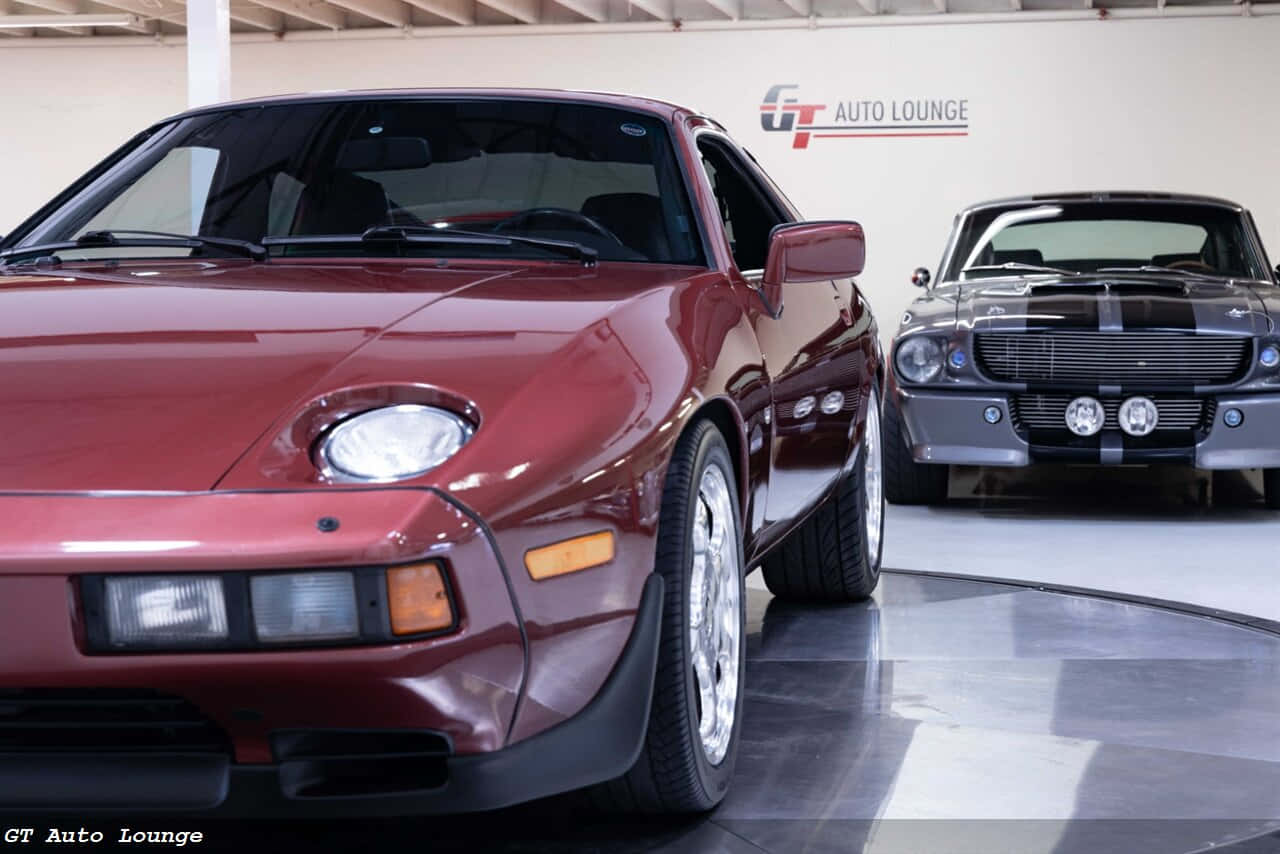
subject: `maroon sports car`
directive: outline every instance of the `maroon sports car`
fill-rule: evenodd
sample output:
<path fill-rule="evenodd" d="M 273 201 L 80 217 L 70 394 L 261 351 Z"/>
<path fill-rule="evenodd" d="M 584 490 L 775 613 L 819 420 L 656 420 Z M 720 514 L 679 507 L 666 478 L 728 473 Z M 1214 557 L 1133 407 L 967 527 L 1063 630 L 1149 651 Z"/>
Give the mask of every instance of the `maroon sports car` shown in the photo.
<path fill-rule="evenodd" d="M 878 580 L 883 510 L 878 422 L 882 364 L 872 312 L 852 280 L 864 266 L 863 230 L 852 222 L 806 223 L 751 158 L 711 119 L 657 100 L 563 92 L 470 90 L 325 94 L 220 105 L 168 119 L 142 132 L 0 241 L 0 808 L 223 810 L 229 814 L 411 813 L 486 809 L 593 784 L 622 808 L 655 811 L 705 810 L 723 798 L 733 767 L 743 704 L 745 571 L 758 566 L 775 595 L 841 601 L 868 597 Z"/>

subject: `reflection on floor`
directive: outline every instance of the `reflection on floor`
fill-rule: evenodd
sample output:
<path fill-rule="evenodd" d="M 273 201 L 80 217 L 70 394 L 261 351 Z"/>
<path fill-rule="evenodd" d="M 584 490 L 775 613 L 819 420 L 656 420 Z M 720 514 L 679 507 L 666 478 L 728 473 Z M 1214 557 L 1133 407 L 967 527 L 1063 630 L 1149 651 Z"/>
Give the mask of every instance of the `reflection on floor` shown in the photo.
<path fill-rule="evenodd" d="M 281 846 L 283 850 L 393 850 L 537 852 L 812 852 L 1027 854 L 1171 854 L 1205 849 L 1228 850 L 1239 840 L 1280 828 L 1280 636 L 1198 617 L 1127 604 L 994 584 L 887 574 L 873 601 L 852 607 L 789 606 L 754 588 L 749 593 L 747 702 L 736 776 L 728 799 L 709 817 L 672 821 L 625 822 L 581 810 L 579 799 L 560 798 L 493 815 L 449 819 L 290 826 L 245 824 L 210 830 L 210 842 Z M 1247 851 L 1267 851 L 1273 839 L 1249 841 Z"/>
<path fill-rule="evenodd" d="M 890 506 L 886 519 L 884 566 L 979 576 L 1008 578 L 1111 591 L 1183 602 L 1280 621 L 1280 514 L 1262 507 L 1258 473 L 1228 472 L 1217 478 L 1183 467 L 1135 467 L 1115 468 L 1041 466 L 1024 469 L 954 469 L 949 504 L 935 508 Z"/>

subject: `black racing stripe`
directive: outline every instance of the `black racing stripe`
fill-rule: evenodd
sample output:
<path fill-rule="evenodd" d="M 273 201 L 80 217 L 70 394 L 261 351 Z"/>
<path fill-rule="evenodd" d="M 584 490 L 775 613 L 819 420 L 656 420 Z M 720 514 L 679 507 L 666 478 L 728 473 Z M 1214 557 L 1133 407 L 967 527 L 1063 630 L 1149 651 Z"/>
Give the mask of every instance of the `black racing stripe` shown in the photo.
<path fill-rule="evenodd" d="M 1049 430 L 1035 429 L 1027 431 L 1029 442 L 1029 453 L 1033 462 L 1069 462 L 1095 464 L 1101 461 L 1101 434 L 1090 437 L 1076 437 L 1064 428 L 1063 430 Z"/>
<path fill-rule="evenodd" d="M 1122 321 L 1125 329 L 1150 329 L 1197 330 L 1196 316 L 1193 302 L 1186 297 L 1167 294 L 1128 294 L 1118 296 Z"/>
<path fill-rule="evenodd" d="M 1098 292 L 1092 289 L 1075 289 L 1069 290 L 1053 286 L 1032 286 L 1027 299 L 1027 330 L 1059 329 L 1064 328 L 1097 330 L 1099 326 Z"/>
<path fill-rule="evenodd" d="M 1166 462 L 1184 462 L 1195 458 L 1195 444 L 1198 438 L 1196 430 L 1158 431 L 1148 436 L 1142 437 L 1134 437 L 1123 434 L 1125 462 L 1141 462 L 1145 463 Z"/>

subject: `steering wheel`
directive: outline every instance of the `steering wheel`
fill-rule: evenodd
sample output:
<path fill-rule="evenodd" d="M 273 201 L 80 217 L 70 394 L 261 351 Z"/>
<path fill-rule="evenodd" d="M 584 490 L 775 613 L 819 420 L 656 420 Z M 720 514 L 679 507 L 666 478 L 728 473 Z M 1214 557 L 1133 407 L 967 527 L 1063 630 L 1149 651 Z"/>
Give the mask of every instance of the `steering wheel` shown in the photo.
<path fill-rule="evenodd" d="M 618 237 L 594 219 L 572 209 L 553 207 L 538 207 L 522 211 L 500 222 L 493 227 L 492 231 L 496 233 L 519 230 L 537 230 L 538 227 L 547 228 L 545 222 L 558 223 L 570 230 L 584 231 L 603 237 L 620 245 L 625 245 Z"/>
<path fill-rule="evenodd" d="M 1211 273 L 1216 272 L 1215 268 L 1208 264 L 1199 260 L 1185 259 L 1173 262 L 1167 265 L 1171 269 L 1188 269 L 1192 270 L 1199 269 Z"/>

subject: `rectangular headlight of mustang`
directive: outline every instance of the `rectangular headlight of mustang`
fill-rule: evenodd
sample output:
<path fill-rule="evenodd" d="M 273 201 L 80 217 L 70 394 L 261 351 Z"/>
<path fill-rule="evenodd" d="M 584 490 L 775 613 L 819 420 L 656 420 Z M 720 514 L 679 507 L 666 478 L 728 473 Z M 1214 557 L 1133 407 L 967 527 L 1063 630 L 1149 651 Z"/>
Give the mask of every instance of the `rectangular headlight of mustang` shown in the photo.
<path fill-rule="evenodd" d="M 173 647 L 215 645 L 228 640 L 229 628 L 222 578 L 216 575 L 143 575 L 105 578 L 104 587 L 107 636 L 111 646 L 120 648 L 137 647 Z"/>
<path fill-rule="evenodd" d="M 257 575 L 250 579 L 250 596 L 255 632 L 258 640 L 265 643 L 294 643 L 318 640 L 334 640 L 358 637 L 360 633 L 354 579 L 351 572 L 328 571 L 320 572 Z"/>

